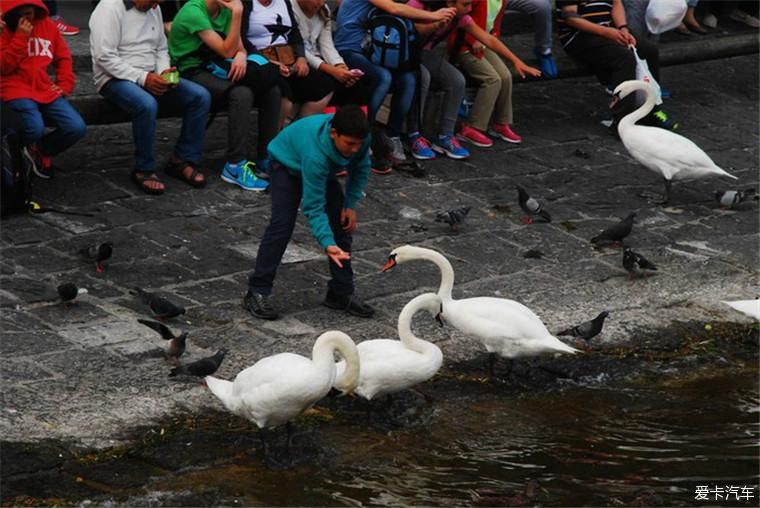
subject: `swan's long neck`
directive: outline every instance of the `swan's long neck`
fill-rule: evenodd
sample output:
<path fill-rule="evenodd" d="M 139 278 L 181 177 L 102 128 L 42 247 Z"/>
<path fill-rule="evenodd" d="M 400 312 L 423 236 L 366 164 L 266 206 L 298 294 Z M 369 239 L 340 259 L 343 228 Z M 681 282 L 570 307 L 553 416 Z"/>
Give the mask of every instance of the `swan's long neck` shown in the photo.
<path fill-rule="evenodd" d="M 440 302 L 439 297 L 432 293 L 426 293 L 416 297 L 407 303 L 399 314 L 398 323 L 398 334 L 401 341 L 407 348 L 418 353 L 424 354 L 427 350 L 428 343 L 414 335 L 411 328 L 411 322 L 414 315 L 420 310 L 424 309 L 432 299 L 433 301 Z"/>
<path fill-rule="evenodd" d="M 452 292 L 454 281 L 454 271 L 452 266 L 445 256 L 433 250 L 420 248 L 418 251 L 418 256 L 423 259 L 426 259 L 433 262 L 439 269 L 441 274 L 441 280 L 438 293 L 442 300 L 449 301 L 452 299 Z"/>
<path fill-rule="evenodd" d="M 205 379 L 206 384 L 213 394 L 218 398 L 219 398 L 226 408 L 232 413 L 236 413 L 239 406 L 239 402 L 233 394 L 233 383 L 229 381 L 216 378 L 212 376 L 207 376 Z"/>
<path fill-rule="evenodd" d="M 335 381 L 336 388 L 342 391 L 347 392 L 352 391 L 358 385 L 359 377 L 359 355 L 356 346 L 349 336 L 342 332 L 338 331 L 329 331 L 322 334 L 315 343 L 312 353 L 312 360 L 317 364 L 318 368 L 328 368 L 335 372 L 335 366 L 334 353 L 336 350 L 345 361 L 345 369 L 339 379 Z"/>
<path fill-rule="evenodd" d="M 632 87 L 636 90 L 645 91 L 646 99 L 642 105 L 634 111 L 625 116 L 619 123 L 618 129 L 625 129 L 633 125 L 638 121 L 642 119 L 650 113 L 654 107 L 656 99 L 653 88 L 642 81 L 634 81 Z"/>

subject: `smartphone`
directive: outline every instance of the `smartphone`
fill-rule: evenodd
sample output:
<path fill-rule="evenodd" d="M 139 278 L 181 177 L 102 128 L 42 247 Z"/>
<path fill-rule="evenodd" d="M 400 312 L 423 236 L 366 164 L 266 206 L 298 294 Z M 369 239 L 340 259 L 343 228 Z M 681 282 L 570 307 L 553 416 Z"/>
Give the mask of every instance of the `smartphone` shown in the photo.
<path fill-rule="evenodd" d="M 361 77 L 365 74 L 364 73 L 361 69 L 352 69 L 348 72 L 353 76 L 357 77 Z"/>

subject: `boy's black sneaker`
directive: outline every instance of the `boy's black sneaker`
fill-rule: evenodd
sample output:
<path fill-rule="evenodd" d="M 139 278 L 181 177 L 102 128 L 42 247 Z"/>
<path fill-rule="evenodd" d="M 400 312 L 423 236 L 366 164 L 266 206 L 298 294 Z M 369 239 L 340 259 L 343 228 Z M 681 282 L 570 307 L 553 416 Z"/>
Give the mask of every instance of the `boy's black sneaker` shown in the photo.
<path fill-rule="evenodd" d="M 672 131 L 678 130 L 679 124 L 671 119 L 667 113 L 661 109 L 657 108 L 648 114 L 645 118 L 640 121 L 640 124 L 663 128 Z"/>
<path fill-rule="evenodd" d="M 264 295 L 253 292 L 248 292 L 244 298 L 244 307 L 255 317 L 270 320 L 275 320 L 279 317 L 278 313 L 272 304 L 272 299 L 271 295 Z"/>
<path fill-rule="evenodd" d="M 362 301 L 355 295 L 335 296 L 329 290 L 322 305 L 324 305 L 329 308 L 339 310 L 343 310 L 350 314 L 358 317 L 367 318 L 373 317 L 375 310 L 368 304 Z"/>

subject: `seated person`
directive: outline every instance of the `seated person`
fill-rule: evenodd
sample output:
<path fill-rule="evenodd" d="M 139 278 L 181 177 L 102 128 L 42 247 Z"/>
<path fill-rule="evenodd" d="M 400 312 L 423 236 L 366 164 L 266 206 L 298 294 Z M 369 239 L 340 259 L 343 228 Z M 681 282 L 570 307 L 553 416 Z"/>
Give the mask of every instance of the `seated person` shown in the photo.
<path fill-rule="evenodd" d="M 85 135 L 86 127 L 80 115 L 65 98 L 72 92 L 75 82 L 71 56 L 58 28 L 48 15 L 48 10 L 40 0 L 11 0 L 3 2 L 2 19 L 6 26 L 0 35 L 0 99 L 2 103 L 2 129 L 12 129 L 17 133 L 32 160 L 35 173 L 42 178 L 51 178 L 53 174 L 51 158 L 67 149 Z M 47 71 L 53 63 L 56 79 L 52 82 Z M 46 126 L 54 128 L 46 134 Z"/>
<path fill-rule="evenodd" d="M 280 68 L 262 59 L 250 59 L 241 42 L 240 33 L 243 16 L 243 6 L 240 0 L 189 0 L 176 15 L 169 35 L 169 50 L 172 58 L 183 76 L 208 90 L 216 107 L 226 105 L 228 112 L 228 138 L 226 160 L 221 177 L 225 181 L 250 191 L 263 191 L 269 186 L 265 179 L 267 168 L 267 146 L 277 133 L 281 93 Z M 257 152 L 255 161 L 248 155 L 248 146 L 252 131 L 250 127 L 250 112 L 255 103 L 259 107 Z"/>
<path fill-rule="evenodd" d="M 154 0 L 133 0 L 128 6 L 123 0 L 101 0 L 93 12 L 89 21 L 94 80 L 100 94 L 130 114 L 135 148 L 135 168 L 132 175 L 139 189 L 149 194 L 162 194 L 166 187 L 155 174 L 156 164 L 153 152 L 158 111 L 164 109 L 182 115 L 183 123 L 181 133 L 165 171 L 169 175 L 182 180 L 194 187 L 205 186 L 205 177 L 200 169 L 205 131 L 210 105 L 210 97 L 207 91 L 192 82 L 178 78 L 176 84 L 169 82 L 175 69 L 170 64 L 162 18 Z"/>

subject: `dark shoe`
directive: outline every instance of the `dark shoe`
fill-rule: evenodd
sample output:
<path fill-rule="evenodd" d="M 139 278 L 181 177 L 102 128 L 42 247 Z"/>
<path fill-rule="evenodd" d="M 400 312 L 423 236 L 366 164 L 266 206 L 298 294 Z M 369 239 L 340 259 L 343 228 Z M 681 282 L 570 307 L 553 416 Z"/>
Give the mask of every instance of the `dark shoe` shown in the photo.
<path fill-rule="evenodd" d="M 271 295 L 264 295 L 253 292 L 248 292 L 244 298 L 244 307 L 255 317 L 270 320 L 274 320 L 278 318 L 278 313 L 272 304 L 272 299 Z"/>
<path fill-rule="evenodd" d="M 343 310 L 354 316 L 365 318 L 373 317 L 375 311 L 371 306 L 361 301 L 356 295 L 336 296 L 329 291 L 323 303 L 328 308 L 339 310 Z"/>

